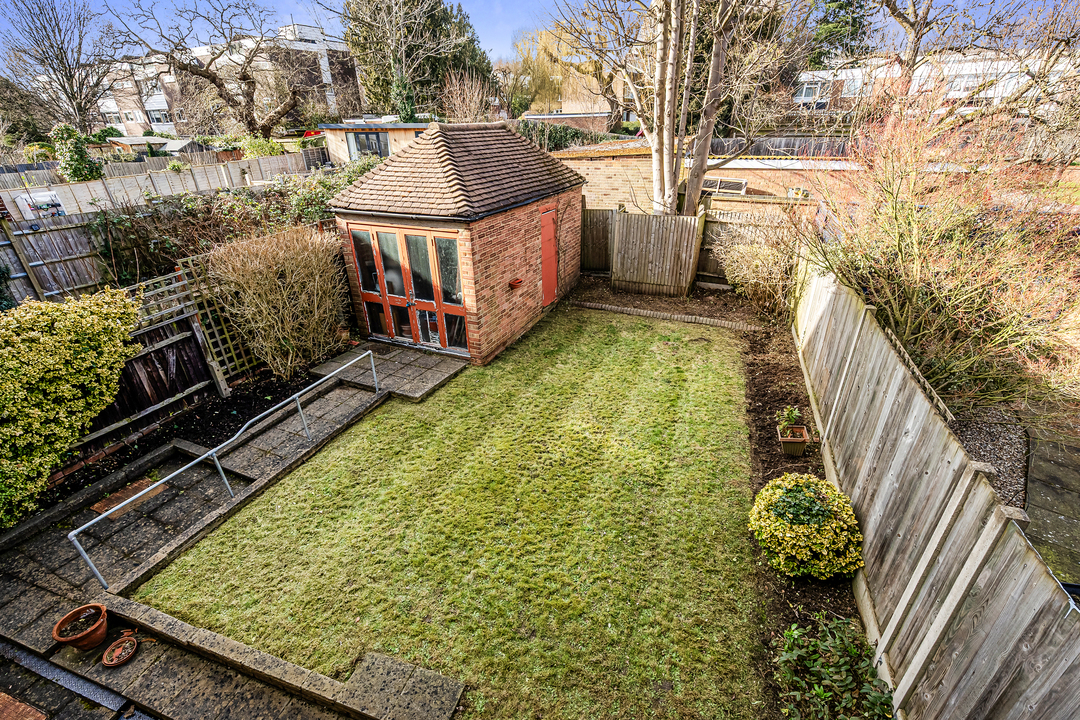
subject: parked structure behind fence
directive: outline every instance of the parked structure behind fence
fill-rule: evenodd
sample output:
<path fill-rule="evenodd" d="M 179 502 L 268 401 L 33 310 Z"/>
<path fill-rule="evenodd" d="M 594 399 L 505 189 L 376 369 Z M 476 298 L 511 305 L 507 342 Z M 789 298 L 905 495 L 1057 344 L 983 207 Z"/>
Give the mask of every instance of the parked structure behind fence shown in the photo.
<path fill-rule="evenodd" d="M 803 268 L 795 332 L 822 440 L 828 475 L 850 496 L 863 533 L 865 569 L 856 577 L 856 594 L 861 614 L 895 688 L 894 703 L 911 720 L 981 717 L 1008 718 L 1072 718 L 1080 701 L 1080 611 L 1024 536 L 1026 514 L 1003 504 L 986 478 L 994 469 L 972 461 L 878 324 L 873 310 L 832 278 Z"/>

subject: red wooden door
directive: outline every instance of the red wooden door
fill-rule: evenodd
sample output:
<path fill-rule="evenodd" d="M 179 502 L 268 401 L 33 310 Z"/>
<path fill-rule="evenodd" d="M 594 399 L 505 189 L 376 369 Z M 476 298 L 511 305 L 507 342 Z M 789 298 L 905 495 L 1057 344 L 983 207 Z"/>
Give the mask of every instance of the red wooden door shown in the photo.
<path fill-rule="evenodd" d="M 557 291 L 558 267 L 558 249 L 556 237 L 557 217 L 557 209 L 553 207 L 542 211 L 541 220 L 541 266 L 542 276 L 543 306 L 547 306 L 554 302 Z"/>

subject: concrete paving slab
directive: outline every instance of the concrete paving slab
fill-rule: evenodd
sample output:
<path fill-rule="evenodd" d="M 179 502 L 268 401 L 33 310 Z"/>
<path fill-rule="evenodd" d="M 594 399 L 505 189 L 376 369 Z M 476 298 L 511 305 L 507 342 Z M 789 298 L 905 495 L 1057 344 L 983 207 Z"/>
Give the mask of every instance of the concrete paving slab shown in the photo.
<path fill-rule="evenodd" d="M 386 716 L 386 720 L 449 720 L 456 709 L 464 687 L 463 683 L 422 668 L 417 668 Z"/>
<path fill-rule="evenodd" d="M 382 718 L 386 717 L 417 668 L 413 665 L 378 653 L 367 653 L 345 684 L 339 700 L 348 706 L 372 716 Z"/>

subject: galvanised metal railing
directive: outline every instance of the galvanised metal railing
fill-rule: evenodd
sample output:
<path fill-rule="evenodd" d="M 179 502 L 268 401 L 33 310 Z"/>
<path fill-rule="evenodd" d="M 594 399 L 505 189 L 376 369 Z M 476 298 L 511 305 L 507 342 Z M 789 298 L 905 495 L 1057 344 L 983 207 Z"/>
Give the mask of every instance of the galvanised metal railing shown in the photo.
<path fill-rule="evenodd" d="M 96 578 L 106 590 L 109 586 L 78 540 L 78 535 L 117 511 L 132 503 L 171 479 L 208 459 L 212 459 L 230 497 L 235 497 L 234 493 L 218 458 L 218 454 L 242 435 L 255 423 L 295 401 L 308 441 L 312 439 L 300 400 L 301 396 L 308 393 L 365 357 L 370 361 L 375 393 L 379 390 L 372 351 L 367 351 L 293 395 L 248 421 L 230 438 L 164 478 L 152 484 L 137 494 L 69 533 L 67 536 L 91 570 Z"/>

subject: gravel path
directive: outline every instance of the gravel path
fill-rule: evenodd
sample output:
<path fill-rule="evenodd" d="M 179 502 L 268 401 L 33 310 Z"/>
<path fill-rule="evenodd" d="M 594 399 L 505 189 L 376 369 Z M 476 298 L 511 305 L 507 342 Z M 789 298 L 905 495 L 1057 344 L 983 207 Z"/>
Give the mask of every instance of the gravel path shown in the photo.
<path fill-rule="evenodd" d="M 1025 507 L 1028 445 L 1027 436 L 1022 426 L 1015 424 L 1015 418 L 997 409 L 979 411 L 973 418 L 955 421 L 951 426 L 970 456 L 975 460 L 992 464 L 998 471 L 997 480 L 991 479 L 991 483 L 1005 504 L 1021 508 Z"/>

